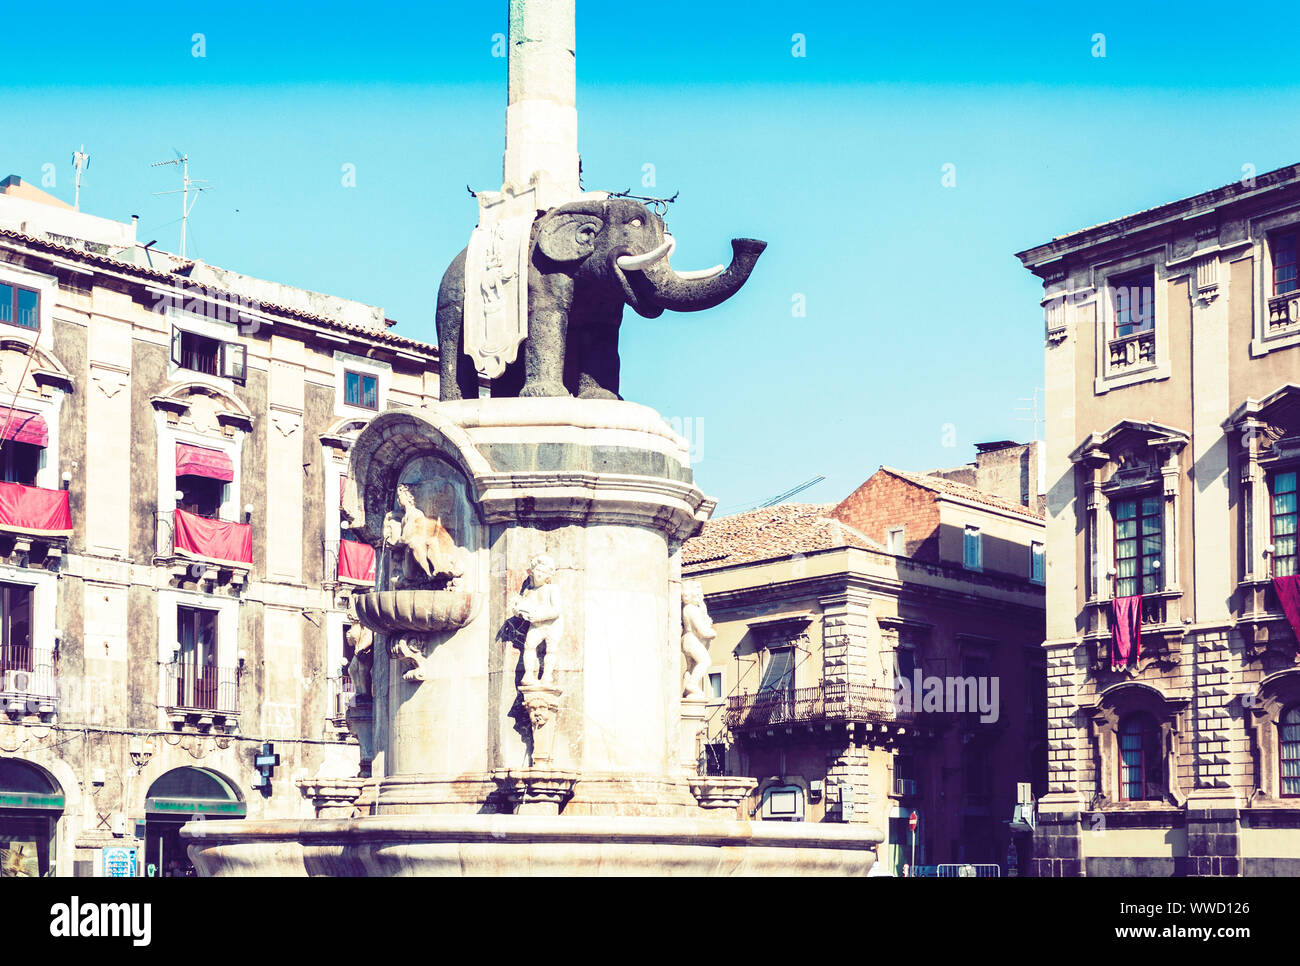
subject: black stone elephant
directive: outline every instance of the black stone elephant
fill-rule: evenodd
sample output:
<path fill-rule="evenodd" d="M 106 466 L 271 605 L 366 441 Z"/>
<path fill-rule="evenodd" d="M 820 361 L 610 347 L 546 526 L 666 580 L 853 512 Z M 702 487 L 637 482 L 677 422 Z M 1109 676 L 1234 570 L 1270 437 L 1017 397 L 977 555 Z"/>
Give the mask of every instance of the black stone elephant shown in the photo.
<path fill-rule="evenodd" d="M 532 227 L 527 283 L 528 331 L 517 358 L 492 384 L 493 396 L 578 396 L 584 398 L 619 398 L 618 335 L 625 303 L 646 319 L 657 317 L 665 310 L 697 311 L 713 307 L 735 294 L 747 280 L 766 243 L 755 239 L 734 239 L 731 265 L 700 272 L 678 273 L 668 265 L 675 243 L 660 217 L 638 201 L 623 197 L 604 200 L 583 200 L 561 205 L 539 214 Z M 441 396 L 443 400 L 478 397 L 478 373 L 463 349 L 466 250 L 461 252 L 446 271 L 439 289 L 436 318 L 442 367 Z"/>

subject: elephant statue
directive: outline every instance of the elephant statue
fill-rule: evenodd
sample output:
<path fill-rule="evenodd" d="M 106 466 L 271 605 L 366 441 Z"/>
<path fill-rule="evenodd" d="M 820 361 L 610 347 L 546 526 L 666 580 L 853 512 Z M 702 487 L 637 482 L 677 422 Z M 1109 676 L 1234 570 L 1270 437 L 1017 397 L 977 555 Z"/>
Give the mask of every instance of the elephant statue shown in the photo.
<path fill-rule="evenodd" d="M 733 257 L 729 267 L 679 273 L 668 265 L 675 242 L 660 216 L 630 197 L 574 201 L 539 213 L 532 225 L 527 264 L 527 332 L 517 357 L 492 383 L 493 396 L 577 396 L 583 398 L 619 398 L 618 335 L 625 303 L 645 318 L 656 318 L 666 309 L 687 312 L 712 308 L 735 294 L 744 284 L 767 243 L 752 239 L 732 239 Z M 478 397 L 478 370 L 464 347 L 464 311 L 467 248 L 458 255 L 444 274 L 438 294 L 436 321 L 442 366 L 441 400 Z"/>

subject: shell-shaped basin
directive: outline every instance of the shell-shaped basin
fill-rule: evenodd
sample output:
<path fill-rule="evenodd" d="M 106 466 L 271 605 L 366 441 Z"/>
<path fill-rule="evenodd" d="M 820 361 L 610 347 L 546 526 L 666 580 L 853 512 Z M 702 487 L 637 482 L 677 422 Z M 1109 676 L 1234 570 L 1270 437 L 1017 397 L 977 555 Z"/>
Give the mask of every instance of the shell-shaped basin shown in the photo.
<path fill-rule="evenodd" d="M 467 624 L 476 611 L 477 595 L 459 591 L 410 589 L 411 590 L 381 591 L 356 596 L 355 601 L 358 617 L 365 626 L 377 631 L 392 631 L 405 630 L 423 632 L 454 630 Z"/>

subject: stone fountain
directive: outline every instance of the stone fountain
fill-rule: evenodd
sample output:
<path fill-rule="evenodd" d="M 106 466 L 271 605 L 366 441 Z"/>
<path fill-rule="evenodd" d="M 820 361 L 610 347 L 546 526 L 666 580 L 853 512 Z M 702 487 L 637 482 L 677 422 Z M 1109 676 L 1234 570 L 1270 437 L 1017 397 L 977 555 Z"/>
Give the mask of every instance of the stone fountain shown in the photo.
<path fill-rule="evenodd" d="M 588 305 L 588 293 L 606 283 L 640 314 L 706 308 L 736 292 L 762 250 L 762 242 L 738 238 L 730 268 L 678 273 L 667 265 L 674 245 L 655 205 L 578 189 L 573 74 L 573 0 L 513 0 L 510 7 L 510 76 L 505 183 L 500 193 L 480 192 L 480 225 L 443 280 L 438 309 L 443 399 L 425 408 L 385 412 L 371 421 L 353 445 L 347 499 L 354 532 L 377 548 L 377 589 L 356 598 L 359 697 L 347 718 L 361 746 L 361 775 L 301 782 L 317 804 L 316 820 L 199 822 L 185 828 L 192 860 L 203 875 L 654 874 L 866 874 L 881 833 L 863 825 L 754 822 L 740 813 L 753 779 L 698 776 L 699 742 L 705 716 L 700 653 L 712 632 L 699 590 L 688 586 L 684 611 L 679 549 L 715 508 L 693 481 L 686 444 L 653 409 L 618 398 L 617 321 L 608 326 L 608 298 Z M 477 398 L 484 377 L 493 395 Z"/>

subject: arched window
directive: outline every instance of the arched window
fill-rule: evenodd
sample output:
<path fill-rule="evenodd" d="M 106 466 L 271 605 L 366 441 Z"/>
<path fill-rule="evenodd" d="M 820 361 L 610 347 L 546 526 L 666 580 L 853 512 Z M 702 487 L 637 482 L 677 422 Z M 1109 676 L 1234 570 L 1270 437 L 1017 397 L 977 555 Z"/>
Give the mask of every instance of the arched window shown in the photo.
<path fill-rule="evenodd" d="M 1279 756 L 1281 797 L 1300 797 L 1300 705 L 1292 705 L 1284 711 L 1279 723 Z"/>
<path fill-rule="evenodd" d="M 1159 727 L 1150 715 L 1143 713 L 1128 715 L 1121 721 L 1119 730 L 1120 766 L 1120 791 L 1122 800 L 1131 801 L 1158 800 L 1163 799 L 1163 758 L 1161 748 Z"/>

